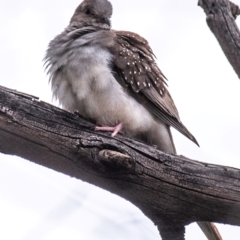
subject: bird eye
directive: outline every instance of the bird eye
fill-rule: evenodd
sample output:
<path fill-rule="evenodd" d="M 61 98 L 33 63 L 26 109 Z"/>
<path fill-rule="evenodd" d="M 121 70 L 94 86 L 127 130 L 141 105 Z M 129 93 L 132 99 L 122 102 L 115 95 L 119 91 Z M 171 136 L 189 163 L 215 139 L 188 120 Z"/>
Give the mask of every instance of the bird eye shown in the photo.
<path fill-rule="evenodd" d="M 87 8 L 84 12 L 88 15 L 91 14 L 90 10 L 88 9 Z"/>

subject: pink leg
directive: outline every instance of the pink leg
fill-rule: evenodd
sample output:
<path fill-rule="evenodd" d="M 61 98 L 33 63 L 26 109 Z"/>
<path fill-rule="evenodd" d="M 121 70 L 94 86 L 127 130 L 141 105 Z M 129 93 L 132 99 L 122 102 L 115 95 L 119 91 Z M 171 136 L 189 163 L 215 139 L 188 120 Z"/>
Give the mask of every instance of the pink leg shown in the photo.
<path fill-rule="evenodd" d="M 122 124 L 123 123 L 120 123 L 114 127 L 107 126 L 103 126 L 99 127 L 101 126 L 96 126 L 95 129 L 97 131 L 108 131 L 113 132 L 111 136 L 113 137 L 116 136 L 119 131 L 121 131 L 122 127 L 123 127 Z"/>

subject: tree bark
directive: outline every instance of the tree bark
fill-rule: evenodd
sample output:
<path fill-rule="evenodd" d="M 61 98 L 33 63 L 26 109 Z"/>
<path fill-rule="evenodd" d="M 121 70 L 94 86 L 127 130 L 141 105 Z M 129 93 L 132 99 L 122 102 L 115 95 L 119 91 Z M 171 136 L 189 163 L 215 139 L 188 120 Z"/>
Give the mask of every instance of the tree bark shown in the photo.
<path fill-rule="evenodd" d="M 234 69 L 240 79 L 240 32 L 238 26 L 236 25 L 235 18 L 240 14 L 240 10 L 238 6 L 233 3 L 226 0 L 199 0 L 198 5 L 202 7 L 205 12 L 207 17 L 206 20 L 209 27 L 217 39 L 220 45 L 228 60 Z"/>
<path fill-rule="evenodd" d="M 240 226 L 240 170 L 228 167 L 203 163 L 191 160 L 184 157 L 166 154 L 152 147 L 125 137 L 121 134 L 112 139 L 109 133 L 96 132 L 93 125 L 75 114 L 70 113 L 39 100 L 35 97 L 2 87 L 0 87 L 0 152 L 19 156 L 44 166 L 90 183 L 116 194 L 128 200 L 137 206 L 149 218 L 157 225 L 163 240 L 171 239 L 184 240 L 184 226 L 192 222 L 201 221 L 216 222 Z"/>

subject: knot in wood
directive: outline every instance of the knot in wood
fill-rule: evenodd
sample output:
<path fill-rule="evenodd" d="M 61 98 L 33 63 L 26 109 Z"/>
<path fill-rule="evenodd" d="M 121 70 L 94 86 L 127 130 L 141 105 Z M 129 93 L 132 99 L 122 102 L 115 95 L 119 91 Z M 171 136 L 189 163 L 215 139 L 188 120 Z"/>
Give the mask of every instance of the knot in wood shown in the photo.
<path fill-rule="evenodd" d="M 135 164 L 135 162 L 130 156 L 123 154 L 122 153 L 110 150 L 101 150 L 99 153 L 99 158 L 101 163 L 106 166 L 112 168 L 121 170 L 119 169 L 122 169 L 129 170 L 134 168 Z"/>

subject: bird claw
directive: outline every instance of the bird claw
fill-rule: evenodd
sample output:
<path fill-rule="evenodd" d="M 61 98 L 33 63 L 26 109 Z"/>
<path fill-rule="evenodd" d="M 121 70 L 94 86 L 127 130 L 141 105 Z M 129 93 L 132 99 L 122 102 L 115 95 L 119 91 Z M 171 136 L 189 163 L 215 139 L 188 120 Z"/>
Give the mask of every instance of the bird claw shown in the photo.
<path fill-rule="evenodd" d="M 95 129 L 97 131 L 108 131 L 112 132 L 111 136 L 113 137 L 117 135 L 119 131 L 120 132 L 121 131 L 123 127 L 122 123 L 120 123 L 114 127 L 106 126 L 96 126 Z"/>

